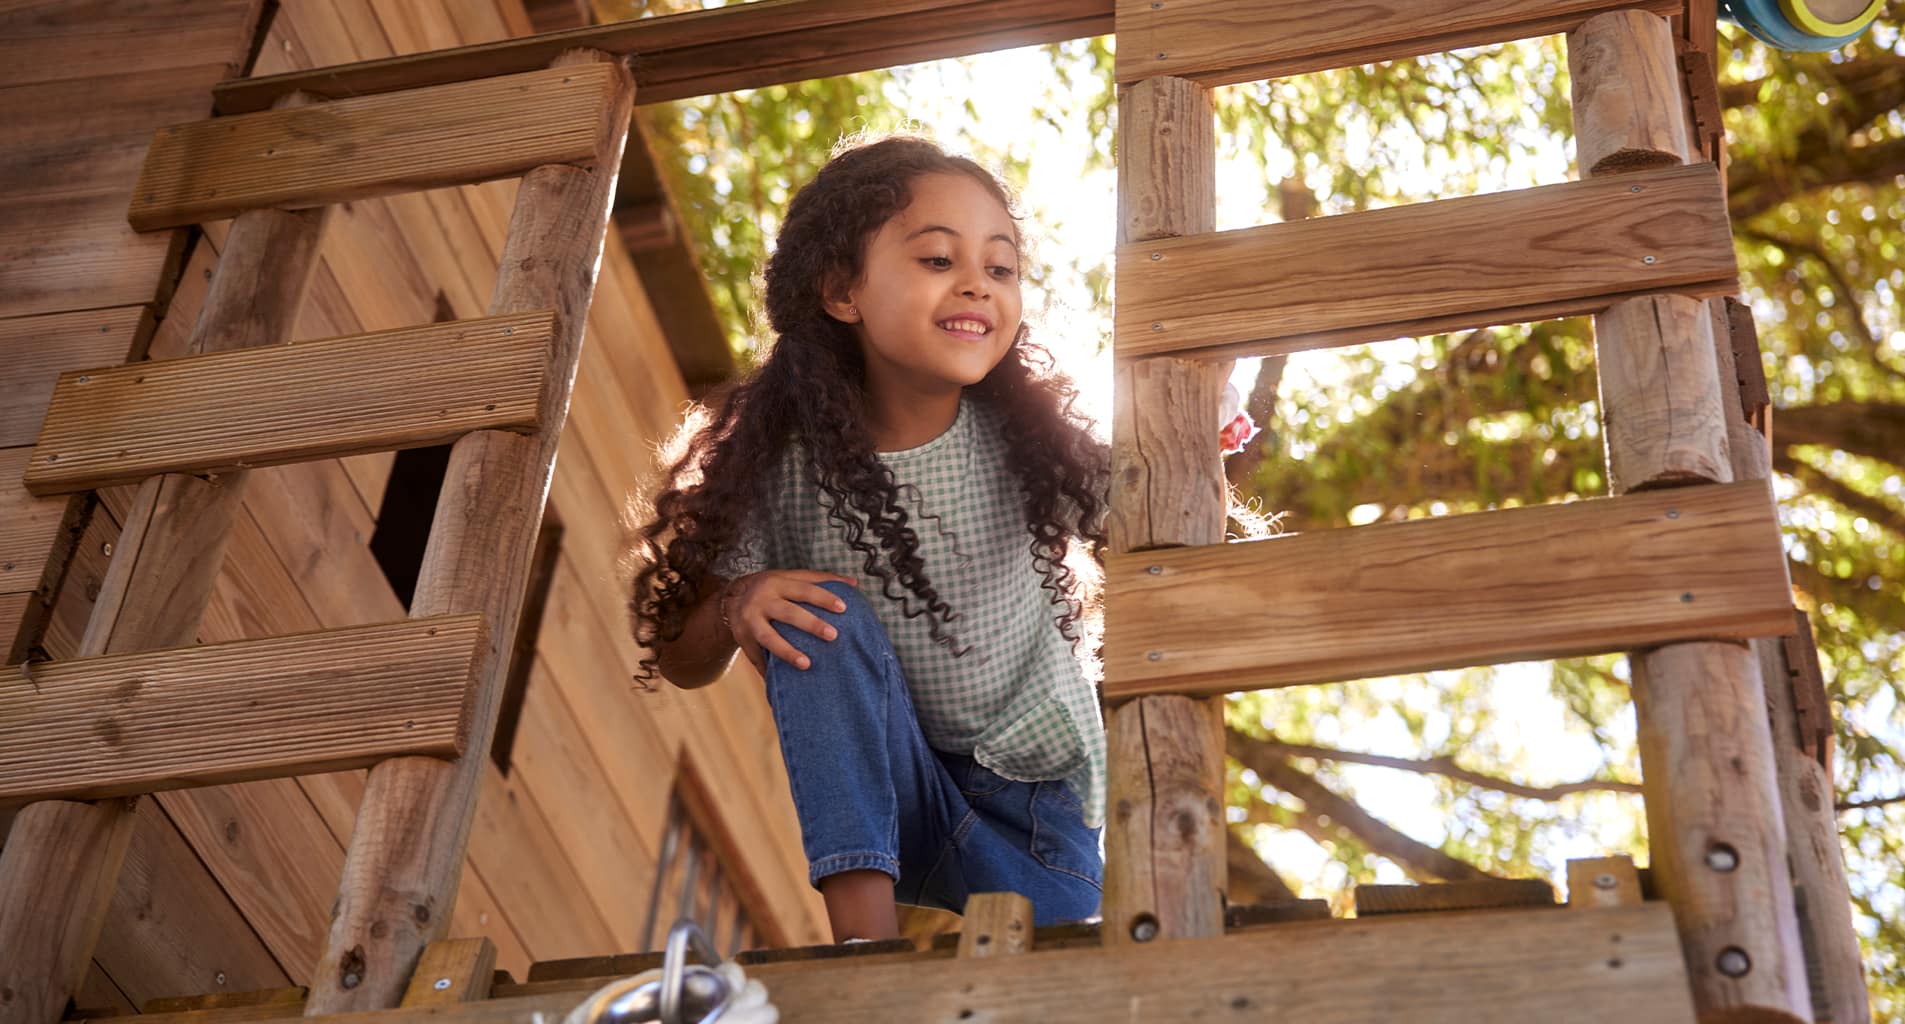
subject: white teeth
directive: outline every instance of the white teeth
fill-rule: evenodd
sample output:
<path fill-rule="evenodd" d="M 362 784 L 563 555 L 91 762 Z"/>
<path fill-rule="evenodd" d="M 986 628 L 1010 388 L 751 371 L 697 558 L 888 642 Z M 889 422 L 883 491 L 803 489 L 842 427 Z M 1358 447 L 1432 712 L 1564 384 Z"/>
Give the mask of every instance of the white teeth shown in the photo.
<path fill-rule="evenodd" d="M 947 330 L 981 334 L 987 333 L 989 329 L 986 325 L 980 322 L 969 320 L 956 320 L 941 323 L 941 327 Z"/>

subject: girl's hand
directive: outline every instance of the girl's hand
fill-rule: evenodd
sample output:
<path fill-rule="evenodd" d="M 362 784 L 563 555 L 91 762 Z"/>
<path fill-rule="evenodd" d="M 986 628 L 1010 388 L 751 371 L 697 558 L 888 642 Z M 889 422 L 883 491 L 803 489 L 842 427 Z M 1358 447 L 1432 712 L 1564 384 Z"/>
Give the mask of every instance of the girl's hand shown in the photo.
<path fill-rule="evenodd" d="M 805 671 L 810 661 L 780 635 L 771 623 L 782 622 L 827 641 L 835 639 L 838 632 L 802 604 L 844 613 L 846 603 L 819 584 L 833 580 L 857 587 L 857 581 L 840 575 L 811 570 L 767 570 L 731 580 L 721 596 L 721 617 L 739 647 L 759 672 L 765 673 L 765 651 Z"/>

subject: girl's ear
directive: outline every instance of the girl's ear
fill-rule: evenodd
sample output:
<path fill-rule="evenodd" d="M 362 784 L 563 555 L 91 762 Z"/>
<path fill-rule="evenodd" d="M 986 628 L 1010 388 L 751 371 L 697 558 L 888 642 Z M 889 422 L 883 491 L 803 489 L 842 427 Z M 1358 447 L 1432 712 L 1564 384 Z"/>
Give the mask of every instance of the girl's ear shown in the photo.
<path fill-rule="evenodd" d="M 859 323 L 862 317 L 845 283 L 837 279 L 830 279 L 822 283 L 823 307 L 828 314 L 838 321 L 850 324 Z"/>

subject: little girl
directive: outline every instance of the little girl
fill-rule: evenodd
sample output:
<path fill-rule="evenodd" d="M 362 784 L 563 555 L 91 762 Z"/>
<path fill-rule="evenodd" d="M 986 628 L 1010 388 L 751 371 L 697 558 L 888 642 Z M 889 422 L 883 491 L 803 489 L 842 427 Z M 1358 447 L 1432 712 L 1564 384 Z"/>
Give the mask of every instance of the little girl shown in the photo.
<path fill-rule="evenodd" d="M 763 673 L 810 865 L 837 940 L 896 937 L 896 902 L 961 910 L 971 892 L 1012 890 L 1030 898 L 1038 924 L 1088 918 L 1099 910 L 1105 740 L 1096 695 L 1076 652 L 1083 597 L 1063 558 L 1076 538 L 1102 558 L 1108 454 L 1073 409 L 1074 388 L 1026 338 L 1019 276 L 1022 242 L 1004 187 L 980 166 L 915 138 L 892 138 L 840 152 L 793 199 L 766 271 L 767 313 L 778 339 L 760 369 L 717 398 L 669 472 L 637 545 L 645 566 L 632 588 L 637 638 L 654 652 L 642 669 L 688 688 L 719 678 L 737 648 Z"/>

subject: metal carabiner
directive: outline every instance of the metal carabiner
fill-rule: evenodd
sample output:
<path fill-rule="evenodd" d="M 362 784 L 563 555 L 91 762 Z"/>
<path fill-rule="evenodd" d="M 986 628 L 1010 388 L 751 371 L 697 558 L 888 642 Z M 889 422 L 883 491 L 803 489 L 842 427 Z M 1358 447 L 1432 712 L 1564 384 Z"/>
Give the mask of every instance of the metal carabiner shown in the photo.
<path fill-rule="evenodd" d="M 693 919 L 684 916 L 671 927 L 665 944 L 660 991 L 660 1015 L 662 1024 L 714 1024 L 724 1013 L 734 995 L 721 975 L 712 969 L 721 963 L 707 936 Z M 707 1008 L 697 1021 L 684 1020 L 684 991 L 691 976 L 701 989 L 693 994 L 697 1003 Z M 690 972 L 688 961 L 692 954 L 706 970 Z"/>

